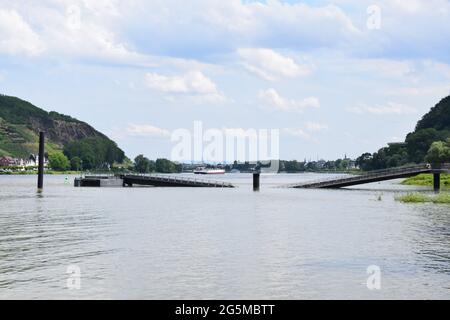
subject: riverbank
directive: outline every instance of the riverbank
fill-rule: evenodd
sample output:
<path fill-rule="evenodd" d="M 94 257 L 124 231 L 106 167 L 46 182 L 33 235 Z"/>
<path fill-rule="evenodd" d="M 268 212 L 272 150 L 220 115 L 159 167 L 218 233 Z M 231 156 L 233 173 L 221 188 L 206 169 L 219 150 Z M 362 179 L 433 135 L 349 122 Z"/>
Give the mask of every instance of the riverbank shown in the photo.
<path fill-rule="evenodd" d="M 398 201 L 406 203 L 425 203 L 446 204 L 450 204 L 450 192 L 445 192 L 435 195 L 431 195 L 423 193 L 409 193 L 405 195 L 399 196 L 395 198 Z"/>
<path fill-rule="evenodd" d="M 428 186 L 433 186 L 433 175 L 431 174 L 421 174 L 416 176 L 405 179 L 402 183 L 404 185 Z M 450 174 L 441 174 L 441 187 L 446 188 L 450 188 Z"/>

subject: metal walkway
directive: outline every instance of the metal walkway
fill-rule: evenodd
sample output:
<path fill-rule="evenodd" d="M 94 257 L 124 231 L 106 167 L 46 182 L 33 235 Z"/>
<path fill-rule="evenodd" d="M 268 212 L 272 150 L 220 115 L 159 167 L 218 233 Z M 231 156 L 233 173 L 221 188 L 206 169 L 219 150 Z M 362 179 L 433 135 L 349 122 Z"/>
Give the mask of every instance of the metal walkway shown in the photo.
<path fill-rule="evenodd" d="M 433 173 L 437 174 L 450 172 L 450 164 L 444 164 L 438 168 L 433 168 L 428 164 L 413 165 L 415 166 L 402 167 L 372 171 L 359 175 L 322 180 L 302 183 L 292 184 L 284 186 L 290 188 L 339 188 L 363 184 L 408 177 L 414 176 L 423 173 Z"/>
<path fill-rule="evenodd" d="M 230 183 L 226 182 L 186 177 L 180 177 L 171 175 L 151 174 L 119 174 L 115 175 L 111 174 L 99 174 L 95 175 L 87 175 L 83 177 L 75 178 L 74 187 L 132 187 L 133 185 L 140 186 L 172 187 L 198 187 L 221 188 L 234 188 L 235 186 Z"/>
<path fill-rule="evenodd" d="M 120 178 L 123 179 L 123 186 L 146 185 L 164 187 L 198 187 L 221 188 L 235 188 L 231 183 L 224 182 L 205 179 L 201 179 L 185 177 L 179 177 L 167 175 L 161 175 L 152 174 L 148 175 L 121 175 Z"/>

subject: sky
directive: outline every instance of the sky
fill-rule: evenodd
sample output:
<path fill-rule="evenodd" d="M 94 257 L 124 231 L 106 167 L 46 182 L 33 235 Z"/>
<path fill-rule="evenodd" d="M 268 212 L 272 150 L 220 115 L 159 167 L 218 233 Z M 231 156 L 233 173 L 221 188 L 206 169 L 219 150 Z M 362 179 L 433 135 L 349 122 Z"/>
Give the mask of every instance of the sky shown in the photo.
<path fill-rule="evenodd" d="M 0 0 L 0 93 L 20 97 L 42 108 L 70 115 L 87 122 L 114 139 L 130 158 L 142 153 L 152 159 L 163 157 L 169 158 L 174 144 L 171 140 L 171 132 L 182 127 L 193 131 L 194 121 L 201 121 L 204 128 L 263 129 L 278 129 L 280 133 L 279 153 L 282 159 L 338 159 L 345 155 L 354 158 L 367 151 L 374 152 L 389 142 L 402 141 L 424 114 L 450 92 L 450 2 L 442 0 L 392 0 L 388 1 L 342 0 L 332 1 L 152 0 L 91 0 L 24 0 L 10 1 Z"/>

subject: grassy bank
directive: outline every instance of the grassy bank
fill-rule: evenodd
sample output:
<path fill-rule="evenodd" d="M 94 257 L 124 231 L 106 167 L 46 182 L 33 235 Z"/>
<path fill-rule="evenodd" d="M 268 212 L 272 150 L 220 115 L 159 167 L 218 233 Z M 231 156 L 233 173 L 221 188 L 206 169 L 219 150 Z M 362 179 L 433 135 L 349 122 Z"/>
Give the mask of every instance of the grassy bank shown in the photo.
<path fill-rule="evenodd" d="M 407 185 L 426 186 L 433 186 L 433 175 L 431 174 L 422 174 L 415 176 L 407 179 L 402 182 L 403 185 Z M 441 174 L 441 187 L 443 187 L 450 188 L 450 174 Z"/>
<path fill-rule="evenodd" d="M 60 171 L 46 170 L 45 173 L 47 175 L 78 175 L 81 173 L 78 171 Z M 38 172 L 36 171 L 18 171 L 14 172 L 0 172 L 0 175 L 37 175 Z"/>
<path fill-rule="evenodd" d="M 405 195 L 399 196 L 395 198 L 398 202 L 399 201 L 406 203 L 427 203 L 446 204 L 450 204 L 450 194 L 449 192 L 445 192 L 435 195 L 430 195 L 422 193 L 409 193 Z"/>

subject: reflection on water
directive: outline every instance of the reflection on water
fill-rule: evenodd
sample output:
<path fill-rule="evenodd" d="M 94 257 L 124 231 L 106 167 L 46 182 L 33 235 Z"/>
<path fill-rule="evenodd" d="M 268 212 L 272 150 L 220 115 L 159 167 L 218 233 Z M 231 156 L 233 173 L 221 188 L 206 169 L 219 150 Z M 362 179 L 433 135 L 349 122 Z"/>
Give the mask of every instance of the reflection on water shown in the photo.
<path fill-rule="evenodd" d="M 95 189 L 74 188 L 65 182 L 65 176 L 48 176 L 44 193 L 36 193 L 34 177 L 24 176 L 10 177 L 0 175 L 0 298 L 151 298 L 155 299 L 198 298 L 252 299 L 367 298 L 450 298 L 450 206 L 429 204 L 419 205 L 404 204 L 394 201 L 395 193 L 407 187 L 391 183 L 374 184 L 347 190 L 304 190 L 275 188 L 280 184 L 312 180 L 322 177 L 314 174 L 290 175 L 262 175 L 260 192 L 251 192 L 251 175 L 231 174 L 218 178 L 238 184 L 237 189 L 153 188 L 128 188 Z M 366 286 L 368 265 L 379 265 L 382 273 L 382 289 L 370 291 Z M 72 264 L 81 269 L 81 290 L 67 289 L 67 268 Z"/>

